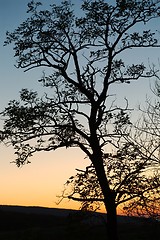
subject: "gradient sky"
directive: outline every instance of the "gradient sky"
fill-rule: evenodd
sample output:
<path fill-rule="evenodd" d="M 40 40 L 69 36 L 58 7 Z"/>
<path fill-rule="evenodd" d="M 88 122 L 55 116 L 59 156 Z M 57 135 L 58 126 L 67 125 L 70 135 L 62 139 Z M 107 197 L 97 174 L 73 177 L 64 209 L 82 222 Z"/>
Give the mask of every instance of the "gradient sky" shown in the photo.
<path fill-rule="evenodd" d="M 0 204 L 25 205 L 53 207 L 57 207 L 55 203 L 59 200 L 55 197 L 60 194 L 63 189 L 63 185 L 68 178 L 75 173 L 75 168 L 82 168 L 89 162 L 84 159 L 84 154 L 79 150 L 75 149 L 65 150 L 66 149 L 48 153 L 40 153 L 36 154 L 30 159 L 33 163 L 18 169 L 15 165 L 10 163 L 14 160 L 14 153 L 12 147 L 8 147 L 0 145 L 0 197 Z M 42 69 L 32 71 L 25 73 L 20 69 L 16 69 L 14 66 L 15 62 L 12 46 L 3 47 L 3 43 L 5 39 L 5 34 L 7 30 L 11 31 L 19 25 L 22 21 L 26 19 L 26 7 L 29 0 L 0 0 L 0 111 L 6 106 L 8 101 L 12 99 L 18 99 L 18 95 L 21 88 L 27 88 L 36 90 L 39 86 L 36 80 L 42 76 Z M 124 86 L 124 85 L 114 87 L 113 93 L 118 93 L 117 100 L 123 102 L 124 97 L 128 97 L 131 107 L 136 106 L 140 103 L 145 104 L 145 98 L 147 94 L 151 96 L 150 83 L 147 79 Z M 130 51 L 126 55 L 127 62 L 144 61 L 148 61 L 148 58 L 157 65 L 160 52 L 159 49 L 149 49 L 145 50 Z M 78 204 L 66 200 L 59 205 L 58 207 L 67 208 L 77 208 Z M 45 0 L 41 1 L 47 6 L 51 3 L 60 1 Z M 155 27 L 160 26 L 159 20 L 151 26 Z M 77 4 L 82 0 L 72 1 Z"/>

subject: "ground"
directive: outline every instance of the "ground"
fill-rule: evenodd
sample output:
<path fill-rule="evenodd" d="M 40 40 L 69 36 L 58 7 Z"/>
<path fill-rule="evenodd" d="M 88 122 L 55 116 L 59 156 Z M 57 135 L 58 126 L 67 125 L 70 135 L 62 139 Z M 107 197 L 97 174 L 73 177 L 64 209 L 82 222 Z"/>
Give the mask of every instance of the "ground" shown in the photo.
<path fill-rule="evenodd" d="M 78 211 L 54 210 L 46 209 L 47 211 L 43 208 L 36 208 L 36 212 L 34 208 L 24 208 L 18 207 L 13 209 L 13 207 L 5 208 L 0 206 L 0 240 L 50 240 L 54 239 L 65 240 L 93 240 L 106 239 L 106 233 L 105 222 L 103 216 L 98 214 L 94 217 L 89 214 L 85 215 Z M 120 240 L 158 240 L 160 235 L 160 223 L 158 222 L 145 219 L 133 218 L 120 217 L 118 227 L 119 225 L 119 232 Z"/>

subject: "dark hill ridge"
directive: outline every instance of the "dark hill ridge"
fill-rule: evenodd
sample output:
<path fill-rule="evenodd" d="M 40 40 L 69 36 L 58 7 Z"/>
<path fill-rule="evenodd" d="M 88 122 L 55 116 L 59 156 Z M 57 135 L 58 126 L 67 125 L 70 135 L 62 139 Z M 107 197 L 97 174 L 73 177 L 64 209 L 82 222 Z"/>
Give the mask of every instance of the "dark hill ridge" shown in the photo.
<path fill-rule="evenodd" d="M 62 211 L 58 215 L 56 210 L 54 215 L 51 213 L 53 212 L 46 209 L 35 207 L 29 207 L 9 206 L 0 206 L 0 231 L 4 231 L 5 230 L 9 231 L 12 230 L 23 229 L 41 227 L 46 228 L 44 227 L 49 227 L 57 225 L 64 224 L 65 217 L 63 216 L 62 215 Z M 63 214 L 65 215 L 64 211 Z"/>
<path fill-rule="evenodd" d="M 66 240 L 93 240 L 106 239 L 106 218 L 106 214 L 88 212 L 90 213 L 73 210 L 53 208 L 37 207 L 9 206 L 4 205 L 0 205 L 0 240 L 49 240 L 53 239 Z M 160 227 L 159 223 L 144 221 L 147 219 L 132 217 L 122 216 L 118 216 L 119 227 L 119 231 L 120 239 L 126 240 L 131 239 L 136 240 L 140 239 L 151 240 L 151 239 L 155 240 L 159 239 L 160 231 Z"/>
<path fill-rule="evenodd" d="M 57 208 L 37 207 L 39 206 L 26 206 L 4 205 L 0 205 L 0 211 L 15 212 L 19 213 L 32 214 L 37 214 L 52 215 L 62 217 L 67 217 L 70 212 L 76 212 L 76 210 L 63 209 Z"/>
<path fill-rule="evenodd" d="M 18 206 L 12 205 L 0 205 L 0 212 L 1 216 L 7 214 L 11 214 L 15 216 L 19 216 L 26 215 L 35 216 L 40 218 L 40 216 L 53 218 L 56 219 L 65 219 L 69 217 L 70 216 L 77 215 L 81 215 L 81 211 L 77 210 L 66 209 L 54 208 L 41 207 L 33 206 Z M 121 223 L 141 223 L 144 219 L 145 218 L 134 217 L 122 216 L 118 216 L 118 222 Z M 96 218 L 99 217 L 105 219 L 105 214 L 101 213 L 94 213 L 90 212 L 89 215 L 93 217 L 93 214 Z"/>

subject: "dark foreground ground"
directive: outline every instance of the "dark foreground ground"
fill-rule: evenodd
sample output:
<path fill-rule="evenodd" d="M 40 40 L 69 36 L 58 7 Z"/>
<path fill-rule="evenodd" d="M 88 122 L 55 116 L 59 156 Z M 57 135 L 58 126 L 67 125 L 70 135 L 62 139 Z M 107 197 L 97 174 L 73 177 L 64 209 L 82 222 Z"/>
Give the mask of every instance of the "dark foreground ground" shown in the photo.
<path fill-rule="evenodd" d="M 78 211 L 74 211 L 58 209 L 53 209 L 29 207 L 0 206 L 0 240 L 67 240 L 100 240 L 107 239 L 106 237 L 105 220 L 103 214 L 85 214 L 85 215 Z M 119 217 L 119 235 L 121 240 L 160 240 L 160 223 L 153 221 L 144 219 L 123 217 Z"/>

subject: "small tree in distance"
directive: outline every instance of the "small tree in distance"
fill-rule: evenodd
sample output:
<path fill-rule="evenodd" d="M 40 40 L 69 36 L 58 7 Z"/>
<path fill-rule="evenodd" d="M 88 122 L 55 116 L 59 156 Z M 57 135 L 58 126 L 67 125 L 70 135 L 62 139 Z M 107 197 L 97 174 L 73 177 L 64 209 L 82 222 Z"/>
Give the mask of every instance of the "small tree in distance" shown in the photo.
<path fill-rule="evenodd" d="M 79 147 L 90 160 L 92 165 L 89 171 L 94 171 L 96 179 L 100 188 L 100 192 L 96 190 L 96 186 L 92 184 L 89 187 L 88 197 L 92 197 L 91 191 L 92 187 L 95 194 L 101 197 L 106 209 L 108 232 L 109 239 L 118 240 L 116 210 L 117 204 L 131 199 L 137 199 L 139 194 L 146 199 L 148 194 L 147 190 L 142 192 L 142 186 L 154 192 L 158 188 L 157 177 L 152 177 L 151 184 L 144 173 L 153 166 L 156 168 L 159 163 L 155 152 L 157 148 L 154 144 L 147 148 L 130 137 L 127 128 L 131 124 L 128 111 L 128 101 L 124 107 L 115 104 L 110 95 L 110 86 L 117 84 L 127 84 L 138 79 L 156 77 L 155 69 L 148 68 L 142 63 L 133 63 L 129 65 L 123 58 L 123 53 L 128 50 L 137 48 L 160 47 L 156 33 L 147 29 L 147 23 L 151 20 L 160 18 L 160 1 L 136 1 L 113 1 L 113 5 L 108 4 L 106 0 L 84 0 L 81 5 L 82 15 L 77 17 L 74 14 L 74 6 L 68 1 L 63 1 L 58 5 L 52 4 L 50 10 L 38 10 L 42 3 L 31 1 L 28 5 L 28 12 L 30 16 L 13 33 L 7 33 L 6 45 L 14 42 L 15 56 L 17 60 L 17 67 L 26 71 L 41 67 L 49 68 L 52 72 L 49 76 L 44 76 L 39 80 L 49 91 L 44 96 L 39 97 L 37 92 L 22 89 L 20 93 L 20 101 L 12 100 L 1 114 L 5 118 L 4 127 L 1 132 L 1 141 L 13 144 L 17 156 L 16 163 L 18 167 L 29 162 L 28 158 L 38 151 L 52 151 L 64 147 Z M 113 146 L 116 156 L 108 154 Z"/>

